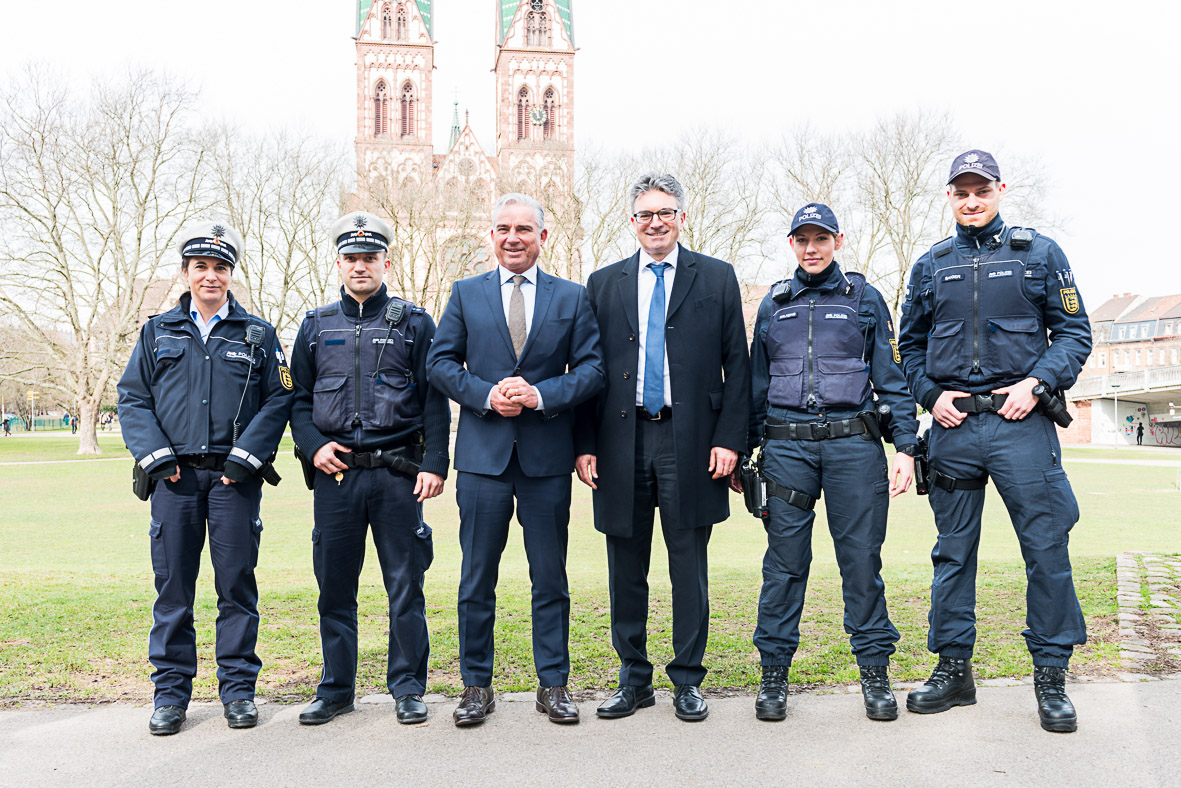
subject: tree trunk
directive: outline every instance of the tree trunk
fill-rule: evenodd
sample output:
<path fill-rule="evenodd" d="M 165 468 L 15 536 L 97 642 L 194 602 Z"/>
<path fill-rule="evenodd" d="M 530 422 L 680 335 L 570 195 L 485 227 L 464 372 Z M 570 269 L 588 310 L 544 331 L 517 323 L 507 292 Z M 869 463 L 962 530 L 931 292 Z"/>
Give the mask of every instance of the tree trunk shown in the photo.
<path fill-rule="evenodd" d="M 100 402 L 100 397 L 89 397 L 80 401 L 78 420 L 78 432 L 79 446 L 77 454 L 82 455 L 98 455 L 103 453 L 98 445 L 97 436 L 97 425 Z"/>

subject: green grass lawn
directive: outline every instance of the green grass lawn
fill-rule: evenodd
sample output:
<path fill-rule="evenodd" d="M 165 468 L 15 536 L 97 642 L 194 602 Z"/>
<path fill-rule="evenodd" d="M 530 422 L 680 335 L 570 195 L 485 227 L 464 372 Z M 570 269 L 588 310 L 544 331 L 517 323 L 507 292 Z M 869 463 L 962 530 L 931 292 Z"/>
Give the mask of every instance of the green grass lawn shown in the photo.
<path fill-rule="evenodd" d="M 123 462 L 0 466 L 0 704 L 28 699 L 75 700 L 148 699 L 152 695 L 146 651 L 154 596 L 147 538 L 149 508 L 130 495 L 130 458 Z M 1179 494 L 1173 468 L 1069 463 L 1070 458 L 1095 456 L 1087 450 L 1067 450 L 1067 465 L 1083 514 L 1071 537 L 1076 581 L 1092 637 L 1071 662 L 1073 670 L 1100 675 L 1118 670 L 1114 555 L 1126 550 L 1177 551 Z M 320 671 L 315 584 L 311 563 L 311 495 L 303 486 L 287 441 L 277 464 L 284 484 L 264 489 L 262 551 L 257 572 L 261 596 L 260 693 L 273 698 L 310 698 Z M 762 527 L 733 496 L 734 517 L 715 528 L 711 546 L 711 621 L 706 688 L 758 686 L 758 654 L 751 643 L 765 542 Z M 1020 633 L 1024 626 L 1024 566 L 1003 506 L 990 484 L 981 546 L 976 671 L 980 677 L 1023 676 L 1032 670 Z M 926 500 L 910 494 L 892 503 L 883 569 L 891 615 L 902 636 L 893 674 L 899 681 L 925 678 L 933 662 L 925 647 L 931 549 L 936 531 Z M 604 541 L 592 527 L 590 494 L 575 482 L 568 565 L 572 600 L 571 685 L 578 690 L 613 686 L 617 664 L 610 643 Z M 839 578 L 821 504 L 814 541 L 815 558 L 793 679 L 797 684 L 848 683 L 857 677 L 842 625 Z M 427 601 L 432 640 L 430 691 L 454 692 L 459 688 L 455 603 L 460 564 L 453 487 L 450 481 L 444 495 L 426 506 L 426 518 L 434 530 L 436 558 L 427 576 Z M 527 690 L 536 685 L 531 656 L 527 569 L 518 529 L 503 558 L 498 600 L 496 690 Z M 385 600 L 372 546 L 361 581 L 359 694 L 383 692 L 386 643 Z M 195 696 L 216 698 L 213 627 L 217 609 L 207 557 L 198 587 L 196 615 L 201 662 Z M 670 592 L 662 544 L 653 554 L 650 655 L 657 666 L 671 659 Z M 75 440 L 65 437 L 0 439 L 0 462 L 34 459 L 74 459 Z M 107 456 L 119 456 L 118 438 L 106 437 Z"/>

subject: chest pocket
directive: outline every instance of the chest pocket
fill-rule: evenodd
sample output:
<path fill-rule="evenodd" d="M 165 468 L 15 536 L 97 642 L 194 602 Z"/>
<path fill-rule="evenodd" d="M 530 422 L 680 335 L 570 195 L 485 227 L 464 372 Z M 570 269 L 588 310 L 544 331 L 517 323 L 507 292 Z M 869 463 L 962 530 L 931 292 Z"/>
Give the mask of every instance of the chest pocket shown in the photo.
<path fill-rule="evenodd" d="M 152 382 L 156 383 L 168 379 L 183 379 L 185 375 L 184 370 L 184 359 L 187 342 L 183 341 L 167 341 L 158 345 L 155 352 L 155 368 L 152 375 Z"/>

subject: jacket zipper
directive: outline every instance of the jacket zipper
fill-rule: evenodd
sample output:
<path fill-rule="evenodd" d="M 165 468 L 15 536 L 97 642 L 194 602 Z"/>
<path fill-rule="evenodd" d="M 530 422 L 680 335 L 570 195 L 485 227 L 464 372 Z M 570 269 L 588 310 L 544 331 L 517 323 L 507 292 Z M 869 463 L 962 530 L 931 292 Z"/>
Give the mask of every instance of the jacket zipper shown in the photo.
<path fill-rule="evenodd" d="M 362 329 L 364 302 L 359 303 L 358 321 L 355 328 L 354 351 L 354 373 L 355 408 L 353 424 L 355 427 L 361 423 L 361 377 L 360 348 Z"/>
<path fill-rule="evenodd" d="M 979 270 L 980 258 L 977 257 L 973 259 L 973 362 L 972 371 L 976 373 L 981 373 L 980 358 L 979 313 Z"/>
<path fill-rule="evenodd" d="M 814 389 L 814 375 L 813 332 L 815 304 L 815 299 L 810 299 L 809 304 L 808 329 L 807 340 L 808 368 L 808 390 L 807 407 L 815 406 L 816 400 Z"/>

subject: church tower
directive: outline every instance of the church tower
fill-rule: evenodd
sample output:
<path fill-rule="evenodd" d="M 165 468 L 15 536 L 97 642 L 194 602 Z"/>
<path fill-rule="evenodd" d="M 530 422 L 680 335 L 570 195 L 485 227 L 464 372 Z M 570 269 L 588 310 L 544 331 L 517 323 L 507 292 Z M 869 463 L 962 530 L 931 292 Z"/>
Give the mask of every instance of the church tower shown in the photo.
<path fill-rule="evenodd" d="M 495 59 L 497 114 L 496 154 L 502 183 L 505 187 L 537 192 L 552 183 L 568 182 L 572 175 L 574 156 L 574 57 L 576 52 L 573 33 L 572 0 L 496 0 L 496 50 Z"/>
<path fill-rule="evenodd" d="M 421 184 L 432 173 L 432 77 L 434 66 L 434 46 L 432 22 L 433 0 L 359 0 L 356 43 L 357 73 L 357 120 L 356 153 L 359 174 L 363 179 L 372 175 L 393 176 L 399 182 L 409 176 Z"/>

